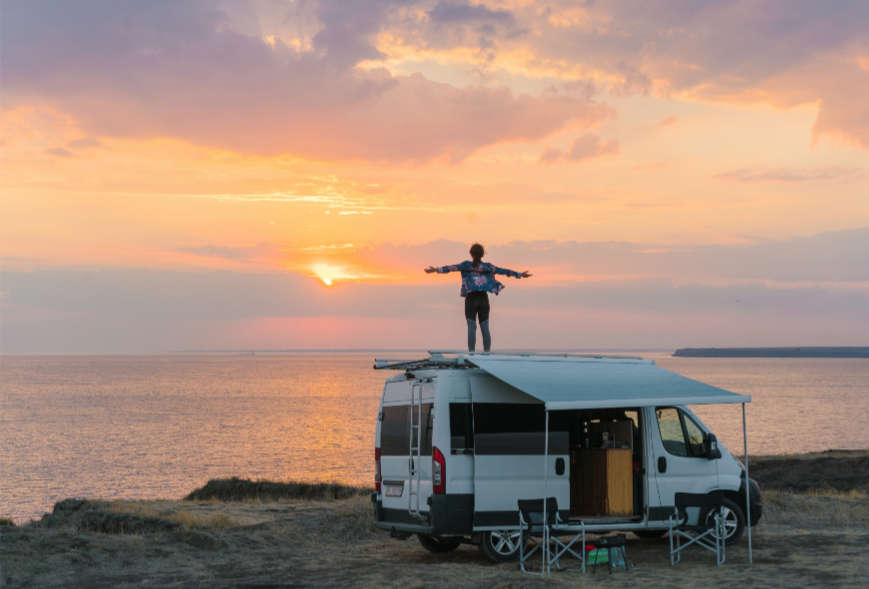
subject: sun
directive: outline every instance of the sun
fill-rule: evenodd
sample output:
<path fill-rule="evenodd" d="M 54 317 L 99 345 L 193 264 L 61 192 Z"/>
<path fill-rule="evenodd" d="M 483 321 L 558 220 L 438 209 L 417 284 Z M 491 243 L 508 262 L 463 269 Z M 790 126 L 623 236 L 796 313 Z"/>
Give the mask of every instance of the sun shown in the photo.
<path fill-rule="evenodd" d="M 334 281 L 343 279 L 354 278 L 354 276 L 346 271 L 346 268 L 342 266 L 330 266 L 327 264 L 316 264 L 311 266 L 312 271 L 316 277 L 323 281 L 325 285 L 329 286 L 333 285 Z"/>

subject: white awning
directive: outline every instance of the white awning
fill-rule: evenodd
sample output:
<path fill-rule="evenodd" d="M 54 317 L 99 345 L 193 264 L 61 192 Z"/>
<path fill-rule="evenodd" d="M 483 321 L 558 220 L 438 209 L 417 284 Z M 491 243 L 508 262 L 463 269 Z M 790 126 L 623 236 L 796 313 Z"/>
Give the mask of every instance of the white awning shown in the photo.
<path fill-rule="evenodd" d="M 751 397 L 734 393 L 693 380 L 656 366 L 652 360 L 533 358 L 466 356 L 465 361 L 480 368 L 502 381 L 544 402 L 548 411 L 587 408 L 605 408 L 713 404 L 746 403 L 751 401 Z"/>

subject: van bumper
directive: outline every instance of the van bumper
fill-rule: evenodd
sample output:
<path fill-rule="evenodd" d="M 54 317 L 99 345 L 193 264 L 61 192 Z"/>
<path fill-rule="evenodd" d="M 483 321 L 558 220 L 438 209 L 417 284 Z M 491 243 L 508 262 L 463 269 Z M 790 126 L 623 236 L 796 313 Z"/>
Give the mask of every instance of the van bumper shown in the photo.
<path fill-rule="evenodd" d="M 379 529 L 390 532 L 395 532 L 412 534 L 434 535 L 434 528 L 430 526 L 388 522 L 375 522 L 375 526 Z"/>
<path fill-rule="evenodd" d="M 431 497 L 430 512 L 420 512 L 427 520 L 420 520 L 406 510 L 390 509 L 384 508 L 380 497 L 377 493 L 373 493 L 371 499 L 374 507 L 375 525 L 378 529 L 400 532 L 439 535 L 448 534 L 465 535 L 473 533 L 473 494 L 466 494 L 435 495 Z"/>
<path fill-rule="evenodd" d="M 383 507 L 379 493 L 375 492 L 371 494 L 371 499 L 374 509 L 375 526 L 379 529 L 391 532 L 433 534 L 433 527 L 431 524 L 431 517 L 429 513 L 422 512 L 422 515 L 427 519 L 421 520 L 410 514 L 407 510 L 389 509 Z"/>

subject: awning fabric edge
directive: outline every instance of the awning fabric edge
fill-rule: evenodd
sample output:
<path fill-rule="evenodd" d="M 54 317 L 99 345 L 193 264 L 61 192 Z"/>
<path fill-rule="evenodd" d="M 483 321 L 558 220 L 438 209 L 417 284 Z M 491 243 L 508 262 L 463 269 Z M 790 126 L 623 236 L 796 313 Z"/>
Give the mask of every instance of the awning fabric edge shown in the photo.
<path fill-rule="evenodd" d="M 729 397 L 708 397 L 692 399 L 680 398 L 657 398 L 654 403 L 637 403 L 636 400 L 629 399 L 571 402 L 545 402 L 546 410 L 551 411 L 575 409 L 617 408 L 642 406 L 687 405 L 724 404 L 739 404 L 751 402 L 751 395 L 736 395 L 740 398 Z"/>

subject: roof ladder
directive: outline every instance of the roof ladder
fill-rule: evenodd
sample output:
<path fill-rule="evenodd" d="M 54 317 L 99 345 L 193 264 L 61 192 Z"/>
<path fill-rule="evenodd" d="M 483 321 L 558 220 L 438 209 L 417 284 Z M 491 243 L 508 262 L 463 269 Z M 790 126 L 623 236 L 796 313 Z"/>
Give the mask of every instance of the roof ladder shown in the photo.
<path fill-rule="evenodd" d="M 408 510 L 410 514 L 423 521 L 428 519 L 420 513 L 421 456 L 422 436 L 423 431 L 422 424 L 422 405 L 423 381 L 414 381 L 411 385 L 411 397 L 410 412 L 411 410 L 409 445 L 409 479 Z M 418 396 L 416 393 L 418 388 Z"/>

